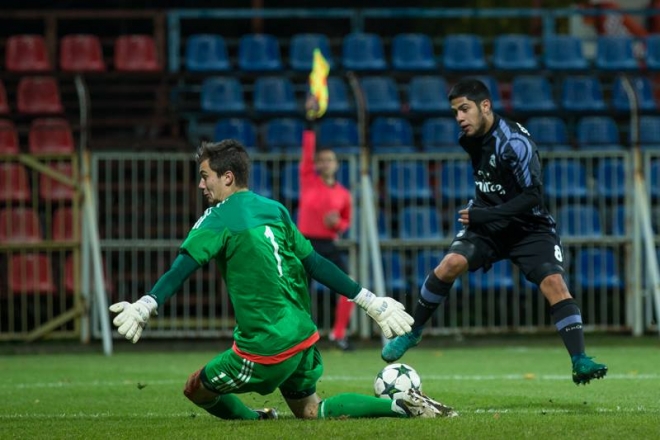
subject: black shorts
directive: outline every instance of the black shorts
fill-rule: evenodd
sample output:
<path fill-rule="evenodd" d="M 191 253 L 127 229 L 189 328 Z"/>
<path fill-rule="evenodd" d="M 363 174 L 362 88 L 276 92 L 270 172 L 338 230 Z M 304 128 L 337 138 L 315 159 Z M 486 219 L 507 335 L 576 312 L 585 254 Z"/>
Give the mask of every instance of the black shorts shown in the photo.
<path fill-rule="evenodd" d="M 528 280 L 538 285 L 546 277 L 553 274 L 564 274 L 563 266 L 564 254 L 559 236 L 554 229 L 546 227 L 540 227 L 534 230 L 524 230 L 518 225 L 510 225 L 504 229 L 493 231 L 483 228 L 468 228 L 459 232 L 454 239 L 447 253 L 458 253 L 468 258 L 469 271 L 473 272 L 481 268 L 485 271 L 489 270 L 493 263 L 505 259 L 510 259 L 523 273 Z M 471 243 L 474 247 L 471 252 L 466 252 L 467 248 L 458 244 L 464 241 Z"/>
<path fill-rule="evenodd" d="M 309 238 L 310 243 L 316 252 L 325 258 L 329 260 L 339 267 L 343 272 L 347 273 L 347 264 L 344 256 L 336 245 L 334 240 L 328 239 L 321 239 Z"/>

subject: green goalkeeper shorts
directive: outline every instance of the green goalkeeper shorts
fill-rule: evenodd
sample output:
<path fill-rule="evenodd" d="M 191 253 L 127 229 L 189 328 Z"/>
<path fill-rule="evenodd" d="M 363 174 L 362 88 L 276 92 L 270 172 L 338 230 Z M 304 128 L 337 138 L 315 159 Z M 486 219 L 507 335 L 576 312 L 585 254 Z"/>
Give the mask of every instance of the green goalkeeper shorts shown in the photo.
<path fill-rule="evenodd" d="M 290 399 L 300 399 L 316 393 L 316 384 L 323 372 L 323 364 L 321 355 L 315 345 L 277 364 L 263 365 L 243 358 L 230 349 L 220 354 L 209 362 L 202 370 L 199 378 L 206 388 L 221 394 L 254 392 L 264 395 L 270 394 L 279 388 L 283 396 Z"/>

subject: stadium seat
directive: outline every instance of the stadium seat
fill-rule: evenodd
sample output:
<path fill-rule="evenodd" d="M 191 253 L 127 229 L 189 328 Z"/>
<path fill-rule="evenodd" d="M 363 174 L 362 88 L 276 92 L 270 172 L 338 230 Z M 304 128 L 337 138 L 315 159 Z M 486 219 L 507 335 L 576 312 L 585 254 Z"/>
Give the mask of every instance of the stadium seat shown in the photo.
<path fill-rule="evenodd" d="M 217 72 L 228 71 L 232 68 L 229 58 L 225 41 L 223 36 L 215 34 L 196 34 L 188 37 L 186 41 L 185 58 L 185 66 L 187 71 L 194 72 Z"/>
<path fill-rule="evenodd" d="M 445 70 L 450 71 L 482 71 L 488 68 L 485 58 L 484 53 L 483 43 L 480 36 L 471 34 L 452 34 L 446 36 L 443 43 L 444 48 L 443 55 L 443 65 Z"/>
<path fill-rule="evenodd" d="M 13 254 L 9 259 L 9 276 L 8 285 L 10 293 L 15 294 L 23 293 L 28 294 L 51 294 L 55 292 L 51 260 L 48 255 L 29 253 Z"/>
<path fill-rule="evenodd" d="M 46 114 L 60 114 L 64 111 L 60 97 L 59 85 L 53 77 L 24 77 L 19 80 L 17 94 L 17 108 L 19 113 L 31 115 Z"/>
<path fill-rule="evenodd" d="M 277 199 L 281 198 L 291 202 L 297 202 L 299 198 L 300 187 L 299 182 L 299 161 L 285 162 L 281 162 L 279 165 L 280 189 L 280 196 L 275 198 Z"/>
<path fill-rule="evenodd" d="M 250 172 L 250 179 L 249 186 L 250 190 L 265 197 L 272 198 L 273 196 L 273 187 L 272 174 L 266 163 L 262 162 L 253 162 Z"/>
<path fill-rule="evenodd" d="M 601 82 L 597 76 L 568 76 L 562 81 L 561 103 L 564 110 L 576 112 L 603 112 L 607 107 L 603 95 L 603 88 Z"/>
<path fill-rule="evenodd" d="M 436 71 L 437 65 L 431 39 L 428 35 L 416 33 L 405 33 L 396 35 L 392 41 L 392 66 L 394 70 L 401 71 Z"/>
<path fill-rule="evenodd" d="M 491 99 L 492 107 L 495 112 L 502 112 L 505 110 L 503 102 L 501 97 L 500 88 L 498 81 L 492 76 L 488 75 L 479 75 L 475 76 L 472 76 L 472 78 L 477 79 L 484 83 L 488 89 L 491 95 Z"/>
<path fill-rule="evenodd" d="M 342 78 L 330 76 L 328 79 L 328 92 L 329 96 L 328 107 L 326 111 L 326 115 L 344 115 L 351 112 L 352 108 L 352 104 L 349 100 L 349 94 L 347 85 Z"/>
<path fill-rule="evenodd" d="M 649 77 L 643 76 L 637 76 L 639 77 L 629 78 L 636 95 L 638 110 L 645 112 L 655 112 L 658 108 L 654 97 L 653 88 Z M 622 78 L 617 76 L 612 86 L 612 106 L 616 111 L 627 112 L 630 110 L 630 103 L 624 87 Z"/>
<path fill-rule="evenodd" d="M 372 149 L 373 153 L 382 153 L 415 152 L 413 137 L 412 126 L 408 121 L 402 118 L 388 117 L 390 118 L 381 117 L 377 117 L 372 122 L 369 130 Z"/>
<path fill-rule="evenodd" d="M 240 69 L 246 72 L 273 72 L 282 70 L 283 66 L 282 63 L 279 43 L 277 39 L 274 35 L 266 34 L 245 34 L 239 39 L 238 54 L 238 65 Z"/>
<path fill-rule="evenodd" d="M 532 117 L 527 120 L 525 127 L 530 133 L 532 138 L 538 146 L 553 149 L 557 147 L 566 146 L 569 144 L 568 130 L 565 122 L 562 118 L 554 116 L 546 116 L 544 117 Z"/>
<path fill-rule="evenodd" d="M 482 292 L 486 291 L 503 292 L 511 292 L 514 287 L 513 264 L 507 260 L 502 260 L 493 264 L 489 271 L 484 273 L 483 269 L 473 272 L 468 273 L 468 284 L 470 291 Z"/>
<path fill-rule="evenodd" d="M 660 147 L 660 116 L 645 115 L 640 117 L 639 122 L 639 142 L 642 148 Z"/>
<path fill-rule="evenodd" d="M 459 146 L 458 140 L 460 133 L 460 128 L 455 120 L 449 117 L 439 117 L 437 118 L 430 118 L 425 120 L 422 125 L 421 141 L 423 149 L 427 151 L 437 151 L 436 149 L 445 150 L 449 151 L 450 147 L 459 147 L 461 152 L 463 148 Z"/>
<path fill-rule="evenodd" d="M 355 120 L 348 118 L 331 118 L 326 117 L 319 123 L 317 143 L 319 147 L 326 147 L 334 149 L 336 153 L 342 152 L 349 153 L 353 153 L 359 151 L 359 142 L 358 129 Z"/>
<path fill-rule="evenodd" d="M 572 71 L 585 70 L 590 66 L 584 55 L 582 44 L 582 40 L 578 37 L 570 35 L 552 35 L 545 38 L 543 44 L 543 59 L 546 68 L 556 71 Z"/>
<path fill-rule="evenodd" d="M 411 79 L 408 88 L 409 109 L 411 113 L 418 114 L 434 113 L 435 114 L 443 113 L 450 114 L 451 110 L 450 105 L 447 99 L 447 85 L 445 79 L 439 76 L 432 76 L 416 76 Z"/>
<path fill-rule="evenodd" d="M 265 123 L 264 132 L 264 143 L 266 148 L 269 152 L 280 151 L 278 150 L 289 151 L 299 153 L 301 148 L 303 127 L 303 122 L 295 118 L 275 118 Z"/>
<path fill-rule="evenodd" d="M 28 137 L 28 149 L 31 154 L 46 154 L 57 153 L 70 154 L 74 152 L 74 141 L 70 125 L 66 119 L 58 118 L 37 118 L 32 121 Z"/>
<path fill-rule="evenodd" d="M 396 82 L 392 77 L 386 76 L 368 76 L 360 80 L 366 103 L 367 110 L 372 114 L 390 114 L 394 113 L 399 114 L 401 111 L 401 104 Z"/>
<path fill-rule="evenodd" d="M 622 236 L 626 235 L 626 207 L 623 205 L 615 205 L 612 211 L 610 219 L 610 228 L 609 230 L 612 235 L 618 236 Z M 658 219 L 658 217 L 654 215 L 654 219 Z M 658 232 L 656 229 L 655 231 L 656 235 Z"/>
<path fill-rule="evenodd" d="M 398 220 L 399 230 L 399 238 L 406 240 L 418 240 L 439 239 L 443 238 L 442 223 L 438 210 L 432 206 L 411 206 L 403 208 L 399 212 Z"/>
<path fill-rule="evenodd" d="M 500 35 L 495 38 L 492 64 L 496 69 L 508 71 L 513 71 L 534 70 L 538 68 L 538 61 L 535 55 L 531 36 L 525 35 L 509 34 L 507 35 Z"/>
<path fill-rule="evenodd" d="M 417 200 L 423 201 L 432 199 L 433 195 L 431 188 L 431 181 L 428 164 L 421 161 L 396 161 L 387 163 L 384 177 L 387 183 L 387 193 L 390 199 L 395 202 Z"/>
<path fill-rule="evenodd" d="M 245 112 L 246 108 L 243 96 L 243 88 L 237 77 L 212 77 L 204 80 L 202 84 L 200 97 L 201 101 L 201 109 L 206 112 L 229 113 L 233 115 L 239 114 Z"/>
<path fill-rule="evenodd" d="M 72 201 L 75 195 L 75 191 L 74 188 L 50 177 L 43 173 L 39 175 L 39 195 L 42 200 L 46 202 L 67 202 Z M 48 165 L 54 170 L 70 178 L 74 178 L 74 171 L 71 163 L 67 162 L 55 162 Z"/>
<path fill-rule="evenodd" d="M 599 212 L 595 207 L 581 204 L 568 204 L 560 207 L 557 212 L 557 229 L 562 237 L 572 237 L 576 236 L 585 237 L 599 237 L 603 235 L 603 230 Z"/>
<path fill-rule="evenodd" d="M 8 72 L 44 72 L 52 69 L 46 48 L 45 38 L 40 35 L 27 35 L 14 35 L 7 38 L 5 49 L 5 67 Z"/>
<path fill-rule="evenodd" d="M 31 208 L 27 207 L 12 207 L 0 210 L 0 243 L 34 243 L 41 242 L 43 238 L 39 218 L 37 212 Z"/>
<path fill-rule="evenodd" d="M 15 163 L 0 163 L 0 201 L 6 203 L 10 202 L 25 203 L 29 202 L 31 198 L 31 194 L 27 171 L 22 165 Z"/>
<path fill-rule="evenodd" d="M 623 283 L 619 273 L 614 252 L 610 249 L 589 248 L 583 249 L 577 252 L 574 274 L 577 284 L 584 290 L 593 289 L 597 291 L 611 289 L 617 289 L 622 287 Z"/>
<path fill-rule="evenodd" d="M 654 71 L 660 70 L 660 34 L 650 34 L 646 39 L 646 55 L 645 60 L 647 69 Z"/>
<path fill-rule="evenodd" d="M 577 201 L 585 199 L 588 195 L 587 180 L 587 173 L 585 167 L 578 160 L 568 159 L 558 159 L 550 161 L 546 166 L 543 175 L 544 183 L 544 189 L 547 196 L 553 200 L 570 201 L 568 200 Z"/>
<path fill-rule="evenodd" d="M 72 241 L 76 239 L 76 234 L 74 222 L 73 211 L 72 207 L 64 206 L 56 209 L 53 214 L 52 235 L 52 239 L 56 241 Z M 78 226 L 78 234 L 83 233 L 80 229 L 80 223 Z"/>
<path fill-rule="evenodd" d="M 73 254 L 68 254 L 65 260 L 64 271 L 64 283 L 65 293 L 72 296 L 75 292 L 76 282 L 75 284 L 74 258 Z M 112 294 L 113 290 L 112 282 L 107 275 L 106 268 L 105 257 L 102 261 L 103 274 L 105 279 L 104 282 L 104 287 L 107 294 Z M 94 283 L 94 275 L 93 271 L 90 275 L 91 282 Z"/>
<path fill-rule="evenodd" d="M 248 149 L 257 149 L 257 139 L 256 128 L 253 122 L 249 119 L 237 118 L 226 118 L 216 122 L 214 129 L 214 140 L 217 142 L 226 139 L 235 139 L 237 140 Z"/>
<path fill-rule="evenodd" d="M 647 186 L 649 189 L 653 200 L 656 201 L 660 199 L 660 160 L 654 158 L 649 165 L 648 178 L 648 182 Z"/>
<path fill-rule="evenodd" d="M 5 119 L 0 119 L 0 155 L 7 154 L 18 154 L 20 151 L 19 146 L 18 135 L 16 127 L 13 122 Z"/>
<path fill-rule="evenodd" d="M 440 190 L 442 197 L 445 202 L 450 201 L 454 201 L 458 203 L 466 204 L 469 199 L 473 199 L 475 196 L 476 187 L 474 179 L 472 167 L 470 163 L 463 161 L 451 161 L 443 163 L 440 173 Z"/>
<path fill-rule="evenodd" d="M 59 54 L 59 58 L 60 70 L 68 72 L 104 72 L 106 68 L 100 40 L 96 35 L 81 34 L 63 36 L 60 41 Z"/>
<path fill-rule="evenodd" d="M 553 112 L 558 109 L 553 98 L 552 88 L 547 78 L 539 75 L 520 75 L 514 77 L 511 86 L 511 100 L 513 112 L 532 112 L 536 113 L 547 112 Z"/>
<path fill-rule="evenodd" d="M 402 258 L 400 252 L 391 250 L 384 250 L 381 255 L 383 267 L 383 272 L 385 280 L 385 288 L 389 291 L 407 291 L 408 287 L 408 283 L 406 277 L 406 270 L 404 262 L 404 258 Z"/>
<path fill-rule="evenodd" d="M 10 108 L 5 87 L 3 82 L 0 79 L 0 115 L 6 115 L 10 113 Z"/>
<path fill-rule="evenodd" d="M 161 71 L 162 67 L 158 59 L 155 41 L 153 37 L 149 35 L 136 35 L 123 35 L 116 38 L 114 48 L 114 67 L 116 71 L 131 72 L 156 72 Z"/>
<path fill-rule="evenodd" d="M 576 128 L 576 136 L 578 145 L 580 149 L 592 149 L 601 150 L 622 149 L 618 127 L 614 119 L 608 116 L 585 116 L 578 120 Z"/>
<path fill-rule="evenodd" d="M 638 70 L 640 66 L 637 61 L 633 52 L 633 38 L 629 36 L 599 35 L 597 39 L 596 57 L 593 65 L 598 69 L 605 71 L 623 71 Z"/>
<path fill-rule="evenodd" d="M 299 111 L 295 97 L 293 85 L 290 79 L 286 77 L 279 77 L 273 76 L 271 77 L 263 77 L 257 78 L 254 84 L 254 108 L 257 113 L 281 116 L 285 114 L 297 115 Z"/>
<path fill-rule="evenodd" d="M 392 229 L 390 223 L 390 216 L 380 209 L 376 209 L 375 212 L 377 224 L 377 235 L 380 240 L 392 239 Z M 359 236 L 362 218 L 360 209 L 357 205 L 353 212 L 353 218 L 351 227 L 349 230 L 349 236 L 353 239 L 357 239 Z"/>
<path fill-rule="evenodd" d="M 315 48 L 319 48 L 332 70 L 334 67 L 334 58 L 331 51 L 328 36 L 324 34 L 313 33 L 294 34 L 290 41 L 289 50 L 289 62 L 292 69 L 296 71 L 309 73 L 311 71 L 313 62 L 313 52 Z"/>
<path fill-rule="evenodd" d="M 342 49 L 342 62 L 344 69 L 348 71 L 365 72 L 381 71 L 387 68 L 387 62 L 385 58 L 382 39 L 379 35 L 370 33 L 352 33 L 347 35 L 343 38 Z"/>
<path fill-rule="evenodd" d="M 620 201 L 625 197 L 626 191 L 626 174 L 623 160 L 616 158 L 607 158 L 605 159 L 600 159 L 597 166 L 595 175 L 597 188 L 598 193 L 608 201 Z"/>

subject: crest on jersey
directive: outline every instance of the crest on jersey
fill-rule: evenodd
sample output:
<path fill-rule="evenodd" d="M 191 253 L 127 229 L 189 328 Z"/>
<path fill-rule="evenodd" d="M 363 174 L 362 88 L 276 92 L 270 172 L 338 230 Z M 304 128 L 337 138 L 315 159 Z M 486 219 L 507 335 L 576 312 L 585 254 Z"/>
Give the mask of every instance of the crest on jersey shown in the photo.
<path fill-rule="evenodd" d="M 489 161 L 489 165 L 494 168 L 495 168 L 496 161 L 495 154 L 492 154 L 490 157 Z"/>

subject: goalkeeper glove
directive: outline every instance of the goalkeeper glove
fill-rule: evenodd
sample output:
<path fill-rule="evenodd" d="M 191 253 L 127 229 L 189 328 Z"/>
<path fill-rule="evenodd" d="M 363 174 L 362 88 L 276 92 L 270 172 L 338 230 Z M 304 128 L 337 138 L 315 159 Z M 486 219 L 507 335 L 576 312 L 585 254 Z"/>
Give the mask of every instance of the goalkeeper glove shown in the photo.
<path fill-rule="evenodd" d="M 386 297 L 379 297 L 367 289 L 362 288 L 358 294 L 352 301 L 366 311 L 366 312 L 381 328 L 385 337 L 389 339 L 397 335 L 401 336 L 411 331 L 411 326 L 415 321 L 405 310 L 404 305 L 392 298 Z"/>
<path fill-rule="evenodd" d="M 131 303 L 125 301 L 113 304 L 109 308 L 110 311 L 119 314 L 114 318 L 113 323 L 118 329 L 119 334 L 123 335 L 127 339 L 135 343 L 139 340 L 143 330 L 151 316 L 157 314 L 157 309 L 158 305 L 155 299 L 149 295 L 145 295 L 135 302 Z"/>

